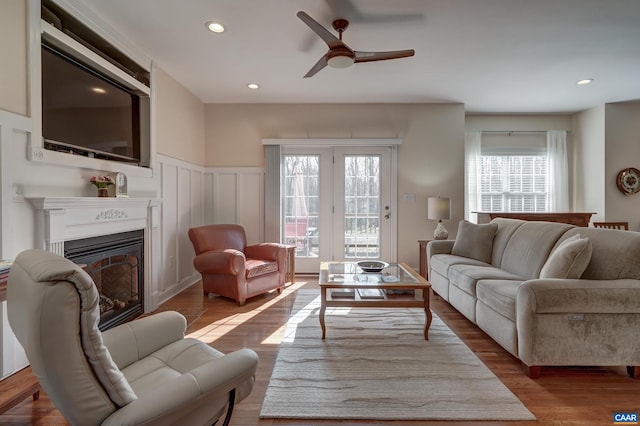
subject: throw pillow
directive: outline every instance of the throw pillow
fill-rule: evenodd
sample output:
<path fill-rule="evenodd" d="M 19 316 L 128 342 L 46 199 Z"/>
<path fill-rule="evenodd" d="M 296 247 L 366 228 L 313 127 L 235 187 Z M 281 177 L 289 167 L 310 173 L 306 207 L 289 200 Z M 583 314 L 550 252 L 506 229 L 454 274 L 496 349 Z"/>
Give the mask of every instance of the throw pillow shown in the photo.
<path fill-rule="evenodd" d="M 582 238 L 577 234 L 563 241 L 551 254 L 543 266 L 540 273 L 540 278 L 550 278 L 579 279 L 587 267 L 590 261 L 592 253 L 592 245 L 588 238 Z"/>
<path fill-rule="evenodd" d="M 474 259 L 488 263 L 491 262 L 492 255 L 493 241 L 497 231 L 498 225 L 494 223 L 484 224 L 475 224 L 465 220 L 461 220 L 459 224 L 457 235 L 452 250 L 452 254 Z"/>

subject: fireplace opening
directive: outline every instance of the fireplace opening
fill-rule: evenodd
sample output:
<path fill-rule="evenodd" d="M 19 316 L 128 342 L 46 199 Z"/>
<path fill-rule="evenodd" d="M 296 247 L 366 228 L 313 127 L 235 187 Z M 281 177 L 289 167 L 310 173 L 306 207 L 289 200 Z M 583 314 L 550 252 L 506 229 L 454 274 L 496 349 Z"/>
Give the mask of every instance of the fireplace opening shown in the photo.
<path fill-rule="evenodd" d="M 76 240 L 66 241 L 64 245 L 64 256 L 70 260 L 82 266 L 91 277 L 96 285 L 100 296 L 100 318 L 99 329 L 103 331 L 138 317 L 143 313 L 143 296 L 144 264 L 143 260 L 144 230 L 137 230 L 128 232 Z"/>

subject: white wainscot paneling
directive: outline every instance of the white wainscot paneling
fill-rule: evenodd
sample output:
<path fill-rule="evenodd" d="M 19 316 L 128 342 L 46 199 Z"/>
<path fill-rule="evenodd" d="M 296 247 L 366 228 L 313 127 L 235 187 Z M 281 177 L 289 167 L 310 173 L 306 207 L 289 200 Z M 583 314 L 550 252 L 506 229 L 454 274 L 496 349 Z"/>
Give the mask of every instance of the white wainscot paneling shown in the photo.
<path fill-rule="evenodd" d="M 25 149 L 26 143 L 32 132 L 32 120 L 27 117 L 0 110 L 0 197 L 1 201 L 0 214 L 0 258 L 14 258 L 21 248 L 28 247 L 33 243 L 33 226 L 28 225 L 33 223 L 30 209 L 26 208 L 27 214 L 21 215 L 25 209 L 25 203 L 23 199 L 23 186 L 16 183 L 16 177 L 25 160 Z M 2 321 L 0 331 L 0 379 L 10 375 L 28 365 L 27 357 L 12 331 L 7 318 L 7 302 L 3 301 L 0 305 L 0 320 Z"/>
<path fill-rule="evenodd" d="M 205 204 L 203 188 L 204 168 L 190 163 L 164 156 L 158 155 L 158 163 L 161 171 L 162 217 L 162 247 L 161 288 L 160 301 L 165 301 L 197 282 L 201 278 L 193 266 L 194 251 L 188 237 L 188 228 L 202 225 L 203 208 Z"/>
<path fill-rule="evenodd" d="M 205 176 L 204 172 L 195 171 L 191 171 L 191 199 L 192 209 L 190 213 L 191 215 L 191 224 L 204 224 L 204 184 Z"/>
<path fill-rule="evenodd" d="M 160 291 L 164 293 L 178 282 L 176 258 L 177 254 L 177 242 L 176 238 L 177 228 L 177 190 L 178 168 L 176 165 L 160 161 L 161 179 L 161 196 L 163 200 L 161 219 L 162 227 L 162 256 L 164 260 L 161 270 L 161 286 Z"/>
<path fill-rule="evenodd" d="M 238 213 L 237 197 L 238 189 L 238 174 L 231 172 L 218 172 L 214 174 L 214 189 L 213 193 L 214 203 L 214 217 L 215 223 L 239 223 Z"/>
<path fill-rule="evenodd" d="M 192 188 L 195 183 L 192 179 L 192 170 L 185 167 L 180 167 L 178 175 L 178 201 L 177 205 L 178 213 L 177 234 L 178 254 L 177 252 L 178 275 L 179 282 L 192 276 L 196 271 L 192 264 L 194 253 L 191 242 L 188 237 L 188 230 L 192 227 L 200 224 L 192 222 L 192 212 L 200 203 L 192 197 L 193 193 Z"/>
<path fill-rule="evenodd" d="M 158 162 L 161 173 L 162 215 L 162 238 L 161 289 L 160 300 L 164 301 L 197 282 L 201 277 L 193 266 L 194 251 L 188 236 L 188 228 L 217 223 L 235 223 L 244 225 L 249 243 L 256 243 L 263 240 L 264 230 L 264 172 L 262 168 L 206 168 L 158 154 Z"/>
<path fill-rule="evenodd" d="M 206 171 L 212 175 L 211 181 L 212 186 L 211 191 L 213 210 L 213 223 L 234 223 L 241 224 L 245 229 L 247 236 L 248 243 L 253 244 L 264 240 L 264 169 L 260 168 L 248 167 L 244 168 L 211 168 Z"/>

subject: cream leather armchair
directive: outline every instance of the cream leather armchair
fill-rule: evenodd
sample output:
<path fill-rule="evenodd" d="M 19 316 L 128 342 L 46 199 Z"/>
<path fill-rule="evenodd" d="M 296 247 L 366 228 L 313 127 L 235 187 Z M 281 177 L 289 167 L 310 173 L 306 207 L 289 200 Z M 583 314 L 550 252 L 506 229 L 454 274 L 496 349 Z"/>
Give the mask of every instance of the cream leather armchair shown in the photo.
<path fill-rule="evenodd" d="M 226 413 L 225 425 L 229 420 L 234 404 L 245 398 L 252 391 L 258 360 L 256 352 L 245 348 L 225 355 L 197 339 L 185 338 L 186 320 L 178 312 L 164 312 L 123 324 L 102 333 L 98 330 L 99 316 L 99 296 L 95 285 L 87 273 L 65 258 L 43 250 L 28 250 L 17 255 L 8 278 L 7 302 L 8 318 L 12 329 L 25 350 L 33 371 L 43 389 L 68 421 L 74 425 L 150 425 L 179 424 L 190 425 L 213 424 Z"/>

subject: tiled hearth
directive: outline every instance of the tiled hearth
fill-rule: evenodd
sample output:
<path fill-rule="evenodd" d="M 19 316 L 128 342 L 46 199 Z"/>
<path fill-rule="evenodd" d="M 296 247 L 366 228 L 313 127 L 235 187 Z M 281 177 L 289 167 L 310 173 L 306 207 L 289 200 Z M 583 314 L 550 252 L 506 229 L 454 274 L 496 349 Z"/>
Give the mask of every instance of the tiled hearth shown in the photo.
<path fill-rule="evenodd" d="M 153 296 L 158 290 L 152 285 L 154 268 L 151 262 L 154 257 L 151 253 L 154 247 L 159 246 L 159 241 L 154 241 L 153 228 L 159 228 L 160 201 L 155 199 L 131 198 L 69 197 L 62 198 L 50 197 L 28 198 L 36 212 L 36 246 L 64 256 L 64 241 L 77 240 L 138 230 L 144 230 L 144 295 L 144 312 L 149 312 L 157 308 L 157 302 Z"/>

